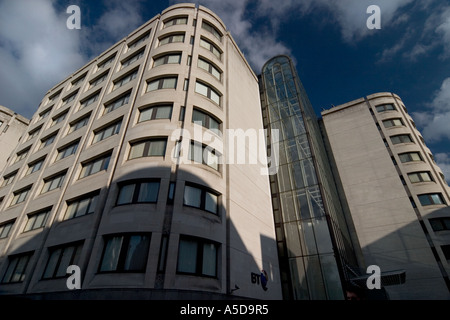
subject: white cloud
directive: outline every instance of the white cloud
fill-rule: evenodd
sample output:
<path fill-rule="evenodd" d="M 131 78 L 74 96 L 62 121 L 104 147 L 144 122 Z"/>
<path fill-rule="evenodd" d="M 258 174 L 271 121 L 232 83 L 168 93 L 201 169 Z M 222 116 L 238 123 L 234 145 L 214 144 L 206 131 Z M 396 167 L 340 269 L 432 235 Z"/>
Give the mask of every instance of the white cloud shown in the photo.
<path fill-rule="evenodd" d="M 445 177 L 448 184 L 450 184 L 450 154 L 446 153 L 436 153 L 434 156 L 436 163 L 440 168 Z"/>

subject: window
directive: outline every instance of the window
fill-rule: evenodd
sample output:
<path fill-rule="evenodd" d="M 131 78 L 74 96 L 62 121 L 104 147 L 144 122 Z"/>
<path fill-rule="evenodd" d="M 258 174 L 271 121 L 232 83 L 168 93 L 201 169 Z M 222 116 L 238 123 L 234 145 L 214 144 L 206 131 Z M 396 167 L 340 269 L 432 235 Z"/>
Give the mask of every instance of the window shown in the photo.
<path fill-rule="evenodd" d="M 54 126 L 63 121 L 66 117 L 68 113 L 68 110 L 67 110 L 62 113 L 58 115 L 52 119 L 53 123 L 52 121 L 52 126 Z"/>
<path fill-rule="evenodd" d="M 44 185 L 41 193 L 45 193 L 61 187 L 64 181 L 64 180 L 66 173 L 67 172 L 62 172 L 64 173 L 60 173 L 52 177 L 44 179 Z"/>
<path fill-rule="evenodd" d="M 115 90 L 121 87 L 136 78 L 138 73 L 138 69 L 136 67 L 136 69 L 119 79 L 114 82 L 113 90 Z"/>
<path fill-rule="evenodd" d="M 60 89 L 60 90 L 49 97 L 49 102 L 54 102 L 60 95 L 62 91 L 62 89 Z"/>
<path fill-rule="evenodd" d="M 184 42 L 185 35 L 184 34 L 173 34 L 160 38 L 159 46 L 171 43 L 180 43 Z"/>
<path fill-rule="evenodd" d="M 111 153 L 107 154 L 90 161 L 82 165 L 82 169 L 81 171 L 80 178 L 83 178 L 94 174 L 104 170 L 107 170 L 110 160 L 111 156 Z"/>
<path fill-rule="evenodd" d="M 18 171 L 19 170 L 17 170 L 13 172 L 4 176 L 3 179 L 4 179 L 1 186 L 2 187 L 6 186 L 12 183 Z"/>
<path fill-rule="evenodd" d="M 150 242 L 150 234 L 146 233 L 141 234 L 134 234 L 112 235 L 105 236 L 104 239 L 105 245 L 101 261 L 99 268 L 99 272 L 145 272 L 147 261 Z"/>
<path fill-rule="evenodd" d="M 152 139 L 131 143 L 131 148 L 129 156 L 129 160 L 142 157 L 161 156 L 165 156 L 166 146 L 167 142 L 167 138 L 154 138 Z"/>
<path fill-rule="evenodd" d="M 142 109 L 140 111 L 138 122 L 149 121 L 147 120 L 166 119 L 171 119 L 172 111 L 172 106 L 170 105 L 156 105 L 158 106 L 153 106 L 148 108 Z"/>
<path fill-rule="evenodd" d="M 39 149 L 42 149 L 52 144 L 54 141 L 56 137 L 58 132 L 56 132 L 46 137 L 41 140 L 41 144 Z"/>
<path fill-rule="evenodd" d="M 384 120 L 383 123 L 385 128 L 389 128 L 395 126 L 404 126 L 403 120 L 400 118 L 396 118 L 392 119 Z"/>
<path fill-rule="evenodd" d="M 184 189 L 184 193 L 183 204 L 186 206 L 193 207 L 210 212 L 214 214 L 218 214 L 218 194 L 215 192 L 207 188 L 202 186 L 186 184 Z"/>
<path fill-rule="evenodd" d="M 26 224 L 23 232 L 25 232 L 37 229 L 44 227 L 45 224 L 48 216 L 51 211 L 51 207 L 50 209 L 46 209 L 42 211 L 28 215 L 28 220 Z"/>
<path fill-rule="evenodd" d="M 162 78 L 150 81 L 147 84 L 147 92 L 163 89 L 176 89 L 177 81 L 177 77 L 164 77 L 166 78 Z"/>
<path fill-rule="evenodd" d="M 423 171 L 425 172 L 419 172 L 409 173 L 408 176 L 410 180 L 412 183 L 425 182 L 429 182 L 433 181 L 431 174 L 427 171 Z"/>
<path fill-rule="evenodd" d="M 128 46 L 129 49 L 132 49 L 138 46 L 143 43 L 148 39 L 150 34 L 150 30 L 139 37 L 135 40 L 131 42 L 130 43 Z"/>
<path fill-rule="evenodd" d="M 376 109 L 378 113 L 382 112 L 396 110 L 395 106 L 392 104 L 382 104 L 384 105 L 380 105 L 376 106 Z"/>
<path fill-rule="evenodd" d="M 72 82 L 72 87 L 74 87 L 82 83 L 86 77 L 87 73 L 87 72 L 85 73 L 76 79 Z"/>
<path fill-rule="evenodd" d="M 121 67 L 122 69 L 132 64 L 143 57 L 144 55 L 144 53 L 145 47 L 134 54 L 130 57 L 121 62 L 122 67 Z"/>
<path fill-rule="evenodd" d="M 105 72 L 99 76 L 93 79 L 90 83 L 90 88 L 92 88 L 103 82 L 107 78 L 109 70 L 106 72 Z"/>
<path fill-rule="evenodd" d="M 441 248 L 446 259 L 449 260 L 450 260 L 450 245 L 444 245 L 442 246 L 441 247 Z"/>
<path fill-rule="evenodd" d="M 45 110 L 39 114 L 39 120 L 41 120 L 47 117 L 48 117 L 51 112 L 53 106 Z"/>
<path fill-rule="evenodd" d="M 67 276 L 67 269 L 69 265 L 77 264 L 82 248 L 83 243 L 76 243 L 74 244 L 69 244 L 67 245 L 54 247 L 49 249 L 50 252 L 48 260 L 43 274 L 42 279 L 46 279 L 63 278 Z"/>
<path fill-rule="evenodd" d="M 81 104 L 80 109 L 83 109 L 94 103 L 99 99 L 100 95 L 100 91 L 98 91 L 82 101 L 81 100 Z"/>
<path fill-rule="evenodd" d="M 90 116 L 90 112 L 88 115 L 83 117 L 80 119 L 75 120 L 75 122 L 71 123 L 70 126 L 68 133 L 69 134 L 87 125 L 89 121 Z"/>
<path fill-rule="evenodd" d="M 28 194 L 31 189 L 31 186 L 20 190 L 13 193 L 13 198 L 11 204 L 11 206 L 25 201 Z"/>
<path fill-rule="evenodd" d="M 201 46 L 206 49 L 213 53 L 218 59 L 221 59 L 221 52 L 214 44 L 209 41 L 205 39 L 201 38 L 200 41 L 200 46 Z"/>
<path fill-rule="evenodd" d="M 218 244 L 205 239 L 191 237 L 181 236 L 180 239 L 178 251 L 178 255 L 177 272 L 181 274 L 186 274 L 210 277 L 217 277 L 217 260 L 219 244 Z"/>
<path fill-rule="evenodd" d="M 127 104 L 129 101 L 131 95 L 131 91 L 126 94 L 119 97 L 113 101 L 105 105 L 105 109 L 104 114 L 106 114 L 113 111 L 122 106 Z"/>
<path fill-rule="evenodd" d="M 114 122 L 116 123 L 111 124 L 104 128 L 95 132 L 93 143 L 95 143 L 103 140 L 109 137 L 119 133 L 121 125 L 122 120 L 118 121 Z"/>
<path fill-rule="evenodd" d="M 433 193 L 431 194 L 426 194 L 418 195 L 419 200 L 422 206 L 435 205 L 445 204 L 444 198 L 443 198 L 442 194 L 438 193 Z"/>
<path fill-rule="evenodd" d="M 154 65 L 152 66 L 156 67 L 165 64 L 180 64 L 181 60 L 181 53 L 175 53 L 171 54 L 168 54 L 154 59 Z"/>
<path fill-rule="evenodd" d="M 77 90 L 68 96 L 64 98 L 63 99 L 63 105 L 65 105 L 69 103 L 74 100 L 75 100 L 75 98 L 78 92 L 78 90 Z"/>
<path fill-rule="evenodd" d="M 131 182 L 121 183 L 119 189 L 119 193 L 117 201 L 117 205 L 122 205 L 138 203 L 156 203 L 158 199 L 158 195 L 159 191 L 160 183 L 159 181 L 151 180 L 143 180 L 141 181 L 137 181 Z"/>
<path fill-rule="evenodd" d="M 0 227 L 0 239 L 8 237 L 11 229 L 15 221 L 16 220 L 12 220 L 1 224 Z"/>
<path fill-rule="evenodd" d="M 189 152 L 189 160 L 193 160 L 195 162 L 207 165 L 215 170 L 219 170 L 219 155 L 217 155 L 215 150 L 208 146 L 197 142 L 191 141 L 191 144 Z"/>
<path fill-rule="evenodd" d="M 68 205 L 66 213 L 63 220 L 67 220 L 78 217 L 94 213 L 95 211 L 99 195 L 99 193 L 97 192 L 93 194 L 92 193 L 84 196 L 80 198 L 73 200 L 67 201 L 67 205 Z"/>
<path fill-rule="evenodd" d="M 220 81 L 221 79 L 221 71 L 210 62 L 205 59 L 199 58 L 198 61 L 198 67 L 210 73 L 211 74 Z"/>
<path fill-rule="evenodd" d="M 97 68 L 99 69 L 97 70 L 103 69 L 114 61 L 115 57 L 116 54 L 114 54 L 102 62 L 98 64 Z"/>
<path fill-rule="evenodd" d="M 38 135 L 42 127 L 42 125 L 37 128 L 36 128 L 29 132 L 28 136 L 27 141 L 32 139 L 33 138 Z"/>
<path fill-rule="evenodd" d="M 450 230 L 450 218 L 444 217 L 440 218 L 435 218 L 429 219 L 430 225 L 431 225 L 433 230 L 436 231 Z"/>
<path fill-rule="evenodd" d="M 409 152 L 405 153 L 399 154 L 400 161 L 403 163 L 411 162 L 416 161 L 423 161 L 421 154 L 418 152 Z"/>
<path fill-rule="evenodd" d="M 175 25 L 187 24 L 188 18 L 187 16 L 182 16 L 184 17 L 178 17 L 172 18 L 164 22 L 164 28 Z"/>
<path fill-rule="evenodd" d="M 200 94 L 210 99 L 217 104 L 220 105 L 220 94 L 210 87 L 209 86 L 197 81 L 196 84 L 195 91 Z"/>
<path fill-rule="evenodd" d="M 70 144 L 58 150 L 58 154 L 56 160 L 56 161 L 62 159 L 63 159 L 75 153 L 77 149 L 79 142 L 80 141 L 76 141 L 76 142 Z"/>
<path fill-rule="evenodd" d="M 221 41 L 222 35 L 213 25 L 205 21 L 202 21 L 202 28 L 213 34 L 219 41 Z"/>
<path fill-rule="evenodd" d="M 20 161 L 26 157 L 30 149 L 30 147 L 27 148 L 21 151 L 16 154 L 16 158 L 15 163 L 19 162 Z"/>
<path fill-rule="evenodd" d="M 26 173 L 26 175 L 31 174 L 40 170 L 41 169 L 43 164 L 45 160 L 45 157 L 39 159 L 35 161 L 34 161 L 28 165 L 28 169 Z"/>
<path fill-rule="evenodd" d="M 204 127 L 209 129 L 217 133 L 221 132 L 220 131 L 220 122 L 211 116 L 202 111 L 199 110 L 194 108 L 192 116 L 192 122 L 194 123 L 198 123 Z"/>
<path fill-rule="evenodd" d="M 394 145 L 396 144 L 405 143 L 409 143 L 413 142 L 411 136 L 408 134 L 399 134 L 401 135 L 390 136 L 391 140 Z"/>
<path fill-rule="evenodd" d="M 25 278 L 25 272 L 32 254 L 33 253 L 25 253 L 18 255 L 10 256 L 8 259 L 9 261 L 7 269 L 2 279 L 2 283 L 15 283 L 22 282 Z"/>

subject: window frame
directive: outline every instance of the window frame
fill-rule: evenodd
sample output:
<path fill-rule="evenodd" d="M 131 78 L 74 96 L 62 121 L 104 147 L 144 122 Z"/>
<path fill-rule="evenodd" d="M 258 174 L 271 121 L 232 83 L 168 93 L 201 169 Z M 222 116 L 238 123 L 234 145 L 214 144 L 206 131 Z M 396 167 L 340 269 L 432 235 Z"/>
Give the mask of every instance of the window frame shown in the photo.
<path fill-rule="evenodd" d="M 33 174 L 34 173 L 41 170 L 46 158 L 46 156 L 39 158 L 33 161 L 28 164 L 28 168 L 26 173 L 25 175 Z M 37 170 L 33 170 L 35 169 L 37 164 L 40 164 Z"/>
<path fill-rule="evenodd" d="M 219 267 L 219 262 L 220 250 L 221 246 L 218 242 L 203 238 L 193 236 L 181 235 L 180 236 L 178 243 L 177 257 L 176 274 L 183 275 L 188 275 L 209 278 L 218 279 Z M 193 242 L 196 244 L 195 261 L 195 272 L 184 271 L 180 271 L 181 266 L 180 263 L 180 254 L 182 253 L 181 246 L 181 241 L 189 242 Z M 213 245 L 215 249 L 215 259 L 214 264 L 215 266 L 214 275 L 210 275 L 203 272 L 203 266 L 205 262 L 205 254 L 204 249 L 206 245 Z M 194 253 L 190 253 L 191 256 Z"/>
<path fill-rule="evenodd" d="M 428 219 L 433 231 L 437 232 L 440 231 L 446 231 L 450 230 L 450 217 L 440 217 L 438 218 L 430 218 Z M 440 226 L 437 229 L 437 223 L 438 221 Z"/>
<path fill-rule="evenodd" d="M 172 33 L 164 35 L 158 38 L 158 46 L 161 46 L 173 43 L 184 43 L 185 41 L 186 35 L 183 31 L 182 33 L 178 32 L 179 33 Z M 182 36 L 182 40 L 180 41 L 174 41 L 174 38 L 179 36 Z M 168 39 L 167 42 L 164 40 Z"/>
<path fill-rule="evenodd" d="M 100 191 L 98 190 L 96 191 L 87 193 L 76 198 L 68 200 L 66 202 L 67 207 L 63 217 L 63 221 L 70 220 L 87 215 L 94 214 L 97 207 L 98 202 L 100 195 Z M 80 204 L 87 200 L 88 202 L 84 213 L 80 212 Z M 73 210 L 70 207 L 75 206 Z"/>
<path fill-rule="evenodd" d="M 147 84 L 146 93 L 154 92 L 155 91 L 164 89 L 167 90 L 167 89 L 171 90 L 175 90 L 177 89 L 178 81 L 178 76 L 166 76 L 162 77 L 159 77 L 155 79 L 147 80 Z M 174 87 L 164 87 L 165 85 L 165 81 L 168 80 L 175 80 L 175 82 Z M 158 83 L 156 89 L 152 89 L 152 90 L 149 89 L 150 87 L 153 83 Z"/>
<path fill-rule="evenodd" d="M 394 104 L 395 103 L 386 103 L 384 104 L 376 105 L 375 108 L 378 113 L 380 113 L 388 111 L 397 111 L 397 109 Z M 387 108 L 387 106 L 392 106 L 392 109 Z M 384 108 L 381 110 L 380 106 Z"/>
<path fill-rule="evenodd" d="M 160 103 L 162 104 L 157 104 L 139 108 L 139 114 L 137 123 L 140 123 L 148 121 L 165 119 L 169 121 L 172 117 L 173 108 L 173 104 L 169 104 Z M 168 118 L 158 118 L 157 116 L 158 112 L 158 108 L 167 108 L 169 107 L 170 109 L 170 114 Z M 146 119 L 142 120 L 142 117 L 144 113 L 149 111 L 150 109 L 151 111 L 151 115 L 149 119 Z"/>
<path fill-rule="evenodd" d="M 17 174 L 19 170 L 18 169 L 14 171 L 4 175 L 2 183 L 0 187 L 4 187 L 12 183 L 17 175 Z"/>
<path fill-rule="evenodd" d="M 182 54 L 182 52 L 173 52 L 169 53 L 166 53 L 162 55 L 158 55 L 154 57 L 153 58 L 153 68 L 163 65 L 170 64 L 181 64 Z M 171 57 L 178 57 L 178 62 L 169 62 Z M 160 63 L 158 62 L 163 61 Z"/>
<path fill-rule="evenodd" d="M 123 69 L 133 64 L 144 57 L 146 47 L 143 47 L 136 52 L 121 61 L 121 68 L 119 69 Z"/>
<path fill-rule="evenodd" d="M 195 88 L 195 92 L 200 95 L 209 99 L 210 101 L 219 106 L 221 106 L 222 102 L 222 95 L 220 92 L 204 82 L 200 81 L 196 80 Z M 207 89 L 206 94 L 206 95 L 201 92 L 201 91 L 197 89 L 198 87 L 196 86 L 202 86 Z M 218 101 L 215 101 L 213 98 L 212 93 L 213 93 L 218 97 Z"/>
<path fill-rule="evenodd" d="M 183 206 L 187 207 L 194 208 L 219 216 L 220 214 L 219 210 L 220 208 L 220 193 L 208 187 L 194 183 L 186 182 L 184 186 L 183 193 Z M 198 206 L 188 204 L 187 205 L 185 196 L 186 194 L 186 187 L 196 189 L 200 191 L 200 205 Z M 215 212 L 207 209 L 206 204 L 207 194 L 210 194 L 216 197 L 216 205 Z"/>
<path fill-rule="evenodd" d="M 82 179 L 103 171 L 107 171 L 108 168 L 111 160 L 112 155 L 112 151 L 110 151 L 105 153 L 94 158 L 88 160 L 82 163 L 81 166 L 82 167 L 80 172 L 79 179 Z M 93 169 L 98 162 L 102 162 L 101 163 L 98 171 L 93 171 Z"/>
<path fill-rule="evenodd" d="M 32 185 L 25 187 L 20 189 L 13 192 L 13 198 L 12 198 L 10 206 L 16 205 L 26 201 L 27 198 L 30 191 L 31 191 Z M 20 201 L 18 200 L 23 199 Z"/>
<path fill-rule="evenodd" d="M 108 138 L 117 134 L 119 134 L 121 127 L 122 127 L 123 117 L 120 118 L 115 120 L 104 126 L 93 131 L 94 135 L 92 142 L 92 144 L 94 144 L 102 141 Z M 111 134 L 107 136 L 105 136 L 106 132 L 112 128 Z M 96 139 L 97 136 L 99 136 L 99 139 Z"/>
<path fill-rule="evenodd" d="M 127 160 L 132 160 L 141 158 L 152 157 L 165 157 L 167 150 L 167 145 L 168 137 L 150 137 L 152 138 L 138 140 L 136 141 L 130 142 L 130 149 L 129 154 Z M 160 141 L 165 141 L 164 152 L 162 155 L 158 154 L 159 155 L 151 155 L 149 154 L 151 147 L 151 143 L 154 142 L 162 142 Z M 144 148 L 142 151 L 142 155 L 134 157 L 132 157 L 133 149 L 135 146 L 143 144 L 144 144 Z"/>
<path fill-rule="evenodd" d="M 412 138 L 411 134 L 407 133 L 402 133 L 404 134 L 399 134 L 391 136 L 390 135 L 390 139 L 393 145 L 395 145 L 405 143 L 414 143 L 414 141 Z M 395 142 L 394 139 L 399 139 L 399 142 Z M 404 141 L 407 136 L 408 138 L 409 141 Z"/>
<path fill-rule="evenodd" d="M 156 204 L 159 199 L 159 195 L 161 188 L 161 180 L 154 178 L 152 179 L 143 179 L 122 181 L 118 183 L 118 191 L 116 200 L 115 205 L 118 206 L 123 206 L 137 204 Z M 153 201 L 139 201 L 140 193 L 143 184 L 147 184 L 149 183 L 154 183 L 158 185 L 156 193 L 156 199 Z M 131 202 L 119 202 L 123 188 L 130 186 L 134 186 L 132 191 L 131 198 Z"/>
<path fill-rule="evenodd" d="M 63 171 L 58 173 L 44 179 L 43 178 L 44 184 L 42 188 L 41 193 L 42 194 L 44 194 L 53 190 L 61 188 L 65 180 L 66 175 L 67 173 L 67 169 Z M 56 182 L 56 186 L 53 185 L 54 182 Z"/>
<path fill-rule="evenodd" d="M 187 25 L 188 23 L 188 18 L 190 18 L 186 15 L 179 15 L 181 16 L 176 16 L 168 18 L 168 19 L 163 22 L 164 26 L 162 27 L 165 28 L 176 25 Z M 179 20 L 184 20 L 185 18 L 185 23 L 179 23 Z M 172 22 L 175 21 L 175 23 Z"/>
<path fill-rule="evenodd" d="M 131 90 L 130 90 L 120 95 L 109 102 L 108 102 L 104 104 L 104 108 L 103 115 L 110 113 L 129 103 L 131 98 Z"/>
<path fill-rule="evenodd" d="M 409 179 L 411 183 L 416 183 L 431 182 L 435 182 L 435 181 L 430 171 L 418 171 L 414 172 L 411 172 L 407 174 Z M 424 180 L 422 175 L 425 174 L 428 176 L 429 180 Z M 410 178 L 413 176 L 417 177 L 417 181 L 414 181 Z"/>
<path fill-rule="evenodd" d="M 32 250 L 31 252 L 27 252 L 8 256 L 8 265 L 2 277 L 1 284 L 13 283 L 19 283 L 23 282 L 26 276 L 26 272 L 30 261 L 34 253 Z M 20 273 L 17 273 L 17 266 L 21 266 L 21 262 L 22 258 L 26 260 L 24 264 L 21 267 Z M 18 275 L 19 279 L 15 281 L 11 281 Z M 7 275 L 9 275 L 8 281 L 4 281 Z M 11 266 L 13 266 L 13 271 L 9 272 Z M 15 262 L 13 265 L 13 261 Z"/>
<path fill-rule="evenodd" d="M 44 228 L 46 224 L 50 214 L 52 210 L 52 206 L 48 208 L 44 209 L 31 213 L 27 214 L 27 221 L 22 232 L 24 233 L 39 229 Z M 41 219 L 40 218 L 41 216 L 45 216 Z"/>
<path fill-rule="evenodd" d="M 77 242 L 68 243 L 47 248 L 49 253 L 47 261 L 41 277 L 41 280 L 59 279 L 68 277 L 66 271 L 68 266 L 75 264 L 80 257 L 82 249 L 83 249 L 84 241 L 75 241 Z M 69 260 L 65 261 L 68 265 L 63 265 L 62 269 L 63 271 L 63 275 L 58 276 L 58 274 L 61 270 L 61 264 L 63 261 L 65 253 L 65 250 L 71 250 L 69 249 L 74 248 Z M 52 267 L 53 271 L 51 272 L 51 276 L 46 276 L 51 260 L 53 256 L 59 249 L 61 251 L 58 253 L 56 264 Z"/>
<path fill-rule="evenodd" d="M 220 172 L 220 164 L 221 160 L 219 159 L 223 156 L 216 149 L 212 149 L 210 146 L 206 145 L 194 140 L 191 140 L 189 145 L 188 160 L 192 161 L 199 164 L 205 165 L 219 172 Z M 205 153 L 205 149 L 208 149 L 208 155 L 211 154 L 217 158 L 216 166 L 214 166 L 208 163 L 209 158 L 205 160 L 204 158 Z M 195 148 L 199 148 L 200 145 L 202 149 L 202 157 L 201 162 L 200 162 L 196 160 L 200 160 L 195 157 L 196 154 L 195 151 Z M 194 147 L 194 151 L 193 153 L 193 149 Z"/>
<path fill-rule="evenodd" d="M 132 81 L 136 79 L 138 74 L 139 68 L 140 67 L 136 67 L 136 68 L 132 70 L 124 75 L 113 81 L 113 86 L 112 91 L 116 90 L 121 87 Z M 123 81 L 127 80 L 126 81 L 126 82 Z"/>
<path fill-rule="evenodd" d="M 13 226 L 16 220 L 16 218 L 10 220 L 2 222 L 0 225 L 0 239 L 4 239 L 8 237 L 9 237 L 10 234 Z M 5 231 L 6 229 L 6 233 Z"/>
<path fill-rule="evenodd" d="M 405 126 L 405 125 L 402 118 L 391 118 L 382 121 L 385 128 L 390 128 L 394 127 Z M 398 125 L 396 122 L 397 120 L 399 123 Z"/>
<path fill-rule="evenodd" d="M 69 134 L 78 130 L 82 128 L 87 125 L 89 121 L 91 116 L 91 112 L 90 111 L 87 115 L 83 115 L 83 116 L 75 120 L 69 124 L 69 128 L 68 133 Z M 77 125 L 81 124 L 83 125 L 79 126 Z M 73 128 L 75 129 L 72 129 Z"/>
<path fill-rule="evenodd" d="M 418 194 L 417 196 L 421 205 L 424 207 L 428 206 L 439 205 L 446 205 L 446 202 L 442 194 L 443 193 L 427 193 L 425 194 Z M 438 203 L 435 202 L 433 196 L 438 196 L 440 202 Z M 429 203 L 424 203 L 423 199 L 429 201 Z"/>
<path fill-rule="evenodd" d="M 76 153 L 78 149 L 80 141 L 80 139 L 78 139 L 76 140 L 71 142 L 57 149 L 58 152 L 56 158 L 55 162 L 66 158 Z M 66 151 L 70 149 L 72 149 L 69 154 L 66 154 Z M 62 155 L 60 158 L 60 154 L 62 154 Z"/>

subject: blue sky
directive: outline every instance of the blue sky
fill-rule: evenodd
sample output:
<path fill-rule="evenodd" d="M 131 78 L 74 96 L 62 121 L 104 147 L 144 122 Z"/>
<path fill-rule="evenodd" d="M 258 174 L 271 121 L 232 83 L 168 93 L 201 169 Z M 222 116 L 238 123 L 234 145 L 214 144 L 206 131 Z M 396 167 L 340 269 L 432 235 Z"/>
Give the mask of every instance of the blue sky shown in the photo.
<path fill-rule="evenodd" d="M 294 59 L 300 77 L 317 114 L 322 110 L 377 92 L 385 91 L 397 93 L 403 100 L 448 180 L 450 176 L 450 1 L 433 0 L 232 0 L 206 0 L 196 1 L 220 15 L 257 75 L 265 61 L 278 54 L 288 54 Z M 32 116 L 47 90 L 169 6 L 180 1 L 168 0 L 106 0 L 100 1 L 72 0 L 0 0 L 0 104 L 28 117 Z M 81 10 L 81 30 L 68 30 L 65 24 L 69 15 L 66 10 L 69 5 L 78 5 Z M 369 5 L 379 5 L 381 12 L 381 29 L 369 30 L 365 24 L 370 15 L 365 11 Z"/>

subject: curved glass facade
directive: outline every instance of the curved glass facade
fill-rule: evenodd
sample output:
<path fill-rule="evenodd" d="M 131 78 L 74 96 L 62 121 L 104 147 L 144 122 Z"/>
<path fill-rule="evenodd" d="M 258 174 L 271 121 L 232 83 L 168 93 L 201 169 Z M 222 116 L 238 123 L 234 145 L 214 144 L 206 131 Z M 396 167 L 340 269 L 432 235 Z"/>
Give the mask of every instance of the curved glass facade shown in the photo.
<path fill-rule="evenodd" d="M 284 297 L 288 299 L 314 300 L 321 299 L 343 299 L 343 283 L 346 277 L 343 266 L 355 263 L 352 247 L 331 171 L 314 111 L 290 59 L 285 56 L 277 56 L 266 63 L 262 70 L 261 81 L 261 97 L 264 119 L 264 126 L 269 129 L 269 134 L 274 130 L 279 130 L 279 157 L 277 174 L 271 176 L 271 188 L 279 254 Z"/>

